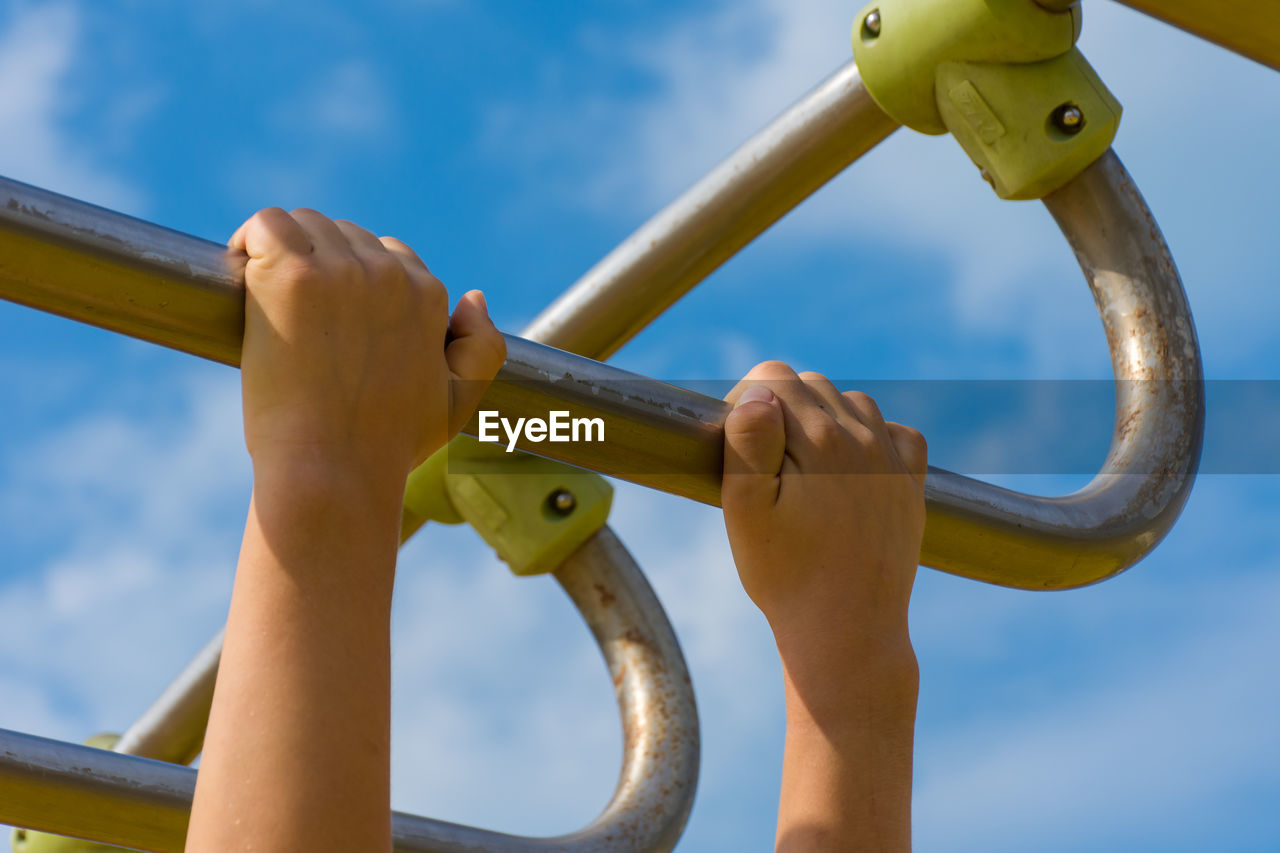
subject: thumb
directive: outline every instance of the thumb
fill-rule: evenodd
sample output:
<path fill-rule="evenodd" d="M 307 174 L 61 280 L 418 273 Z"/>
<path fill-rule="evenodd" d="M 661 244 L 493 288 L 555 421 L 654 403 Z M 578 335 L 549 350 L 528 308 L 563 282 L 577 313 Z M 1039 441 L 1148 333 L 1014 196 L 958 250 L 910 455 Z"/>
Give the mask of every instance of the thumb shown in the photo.
<path fill-rule="evenodd" d="M 770 389 L 763 385 L 754 385 L 742 392 L 725 422 L 725 443 L 723 495 L 722 503 L 726 505 L 739 501 L 766 501 L 771 506 L 776 500 L 780 483 L 779 476 L 785 455 L 786 439 L 783 414 L 780 403 Z"/>
<path fill-rule="evenodd" d="M 488 315 L 487 306 L 481 291 L 473 290 L 464 295 L 459 301 L 449 323 L 449 339 L 445 352 L 445 359 L 454 380 L 451 384 L 450 435 L 456 433 L 470 418 L 489 384 L 506 359 L 505 340 Z"/>

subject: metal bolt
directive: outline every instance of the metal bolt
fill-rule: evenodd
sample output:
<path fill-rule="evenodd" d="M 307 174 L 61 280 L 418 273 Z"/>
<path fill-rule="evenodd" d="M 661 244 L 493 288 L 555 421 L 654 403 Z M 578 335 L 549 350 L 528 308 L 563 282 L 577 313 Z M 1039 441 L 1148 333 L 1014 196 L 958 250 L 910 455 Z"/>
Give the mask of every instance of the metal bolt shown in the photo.
<path fill-rule="evenodd" d="M 871 37 L 878 37 L 881 32 L 881 17 L 879 9 L 873 9 L 867 15 L 864 20 L 864 29 Z"/>
<path fill-rule="evenodd" d="M 1084 116 L 1079 107 L 1073 104 L 1068 103 L 1060 106 L 1054 111 L 1052 118 L 1056 126 L 1065 133 L 1074 135 L 1084 127 Z"/>
<path fill-rule="evenodd" d="M 573 512 L 576 507 L 576 498 L 571 492 L 566 489 L 558 489 L 550 495 L 548 502 L 553 511 L 562 516 L 566 516 Z"/>

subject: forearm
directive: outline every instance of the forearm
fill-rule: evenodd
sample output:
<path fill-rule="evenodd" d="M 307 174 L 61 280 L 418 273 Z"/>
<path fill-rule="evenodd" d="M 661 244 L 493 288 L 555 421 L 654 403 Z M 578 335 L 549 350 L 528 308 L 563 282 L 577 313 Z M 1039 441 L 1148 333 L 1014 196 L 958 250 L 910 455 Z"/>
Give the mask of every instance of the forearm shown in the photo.
<path fill-rule="evenodd" d="M 788 665 L 788 655 L 784 652 L 787 725 L 777 839 L 778 851 L 909 851 L 913 737 L 918 687 L 918 670 L 908 642 L 904 650 L 888 655 L 849 654 L 836 656 L 820 671 Z M 810 663 L 815 656 L 798 658 Z"/>
<path fill-rule="evenodd" d="M 226 638 L 188 837 L 188 851 L 256 850 L 261 851 L 389 850 L 389 619 L 402 485 L 368 478 L 364 473 L 320 468 L 258 471 L 229 614 Z"/>

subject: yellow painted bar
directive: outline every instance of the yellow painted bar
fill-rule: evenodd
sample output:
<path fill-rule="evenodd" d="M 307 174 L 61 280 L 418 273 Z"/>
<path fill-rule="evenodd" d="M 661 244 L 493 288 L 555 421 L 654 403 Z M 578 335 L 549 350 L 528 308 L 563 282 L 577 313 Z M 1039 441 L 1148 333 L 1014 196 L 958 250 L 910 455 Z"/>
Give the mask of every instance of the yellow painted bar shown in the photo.
<path fill-rule="evenodd" d="M 1280 0 L 1119 0 L 1124 4 L 1274 69 L 1280 70 Z"/>

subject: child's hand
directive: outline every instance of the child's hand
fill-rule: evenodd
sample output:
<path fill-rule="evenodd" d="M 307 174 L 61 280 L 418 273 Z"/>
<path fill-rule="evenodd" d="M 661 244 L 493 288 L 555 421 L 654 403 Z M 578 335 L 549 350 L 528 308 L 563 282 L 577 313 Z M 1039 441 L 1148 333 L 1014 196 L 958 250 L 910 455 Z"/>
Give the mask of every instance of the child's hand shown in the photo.
<path fill-rule="evenodd" d="M 767 362 L 755 367 L 727 396 L 736 406 L 727 419 L 723 508 L 732 550 L 745 590 L 769 620 L 788 668 L 808 671 L 831 666 L 830 677 L 848 670 L 853 655 L 893 661 L 911 657 L 907 628 L 908 603 L 919 556 L 925 517 L 923 493 L 927 448 L 919 432 L 884 420 L 872 398 L 857 392 L 840 393 L 830 381 L 816 373 L 797 374 L 783 363 Z"/>
<path fill-rule="evenodd" d="M 337 466 L 402 483 L 409 470 L 448 441 L 469 417 L 484 388 L 505 360 L 505 341 L 489 319 L 483 295 L 477 290 L 463 296 L 450 319 L 447 291 L 409 247 L 390 237 L 379 238 L 350 222 L 332 221 L 313 210 L 268 208 L 256 213 L 231 237 L 230 246 L 248 252 L 246 322 L 242 360 L 242 381 L 246 442 L 257 469 L 267 466 Z"/>
<path fill-rule="evenodd" d="M 786 365 L 768 361 L 754 368 L 727 397 L 736 406 L 727 418 L 722 502 L 731 546 L 744 588 L 769 619 L 782 658 L 787 722 L 777 833 L 777 851 L 910 850 L 910 808 L 914 719 L 919 675 L 908 632 L 907 610 L 923 535 L 926 446 L 918 432 L 884 420 L 871 398 L 856 392 L 841 394 L 825 377 L 812 373 L 796 374 Z"/>

